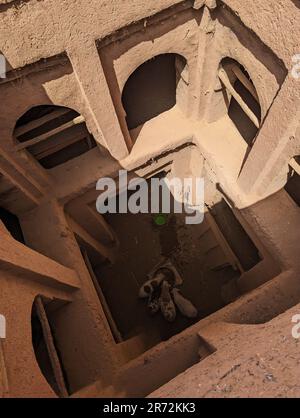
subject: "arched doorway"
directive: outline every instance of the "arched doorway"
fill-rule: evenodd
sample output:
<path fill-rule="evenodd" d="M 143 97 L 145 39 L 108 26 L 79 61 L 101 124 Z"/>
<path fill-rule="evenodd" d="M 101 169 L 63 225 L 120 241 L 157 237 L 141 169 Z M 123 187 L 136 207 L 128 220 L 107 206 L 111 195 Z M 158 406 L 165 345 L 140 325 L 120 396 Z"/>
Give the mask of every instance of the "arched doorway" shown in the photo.
<path fill-rule="evenodd" d="M 187 100 L 188 74 L 188 68 L 186 59 L 178 54 L 169 53 L 159 55 L 147 61 L 137 68 L 131 75 L 127 81 L 123 90 L 122 98 L 122 102 L 126 115 L 126 120 L 129 131 L 136 128 L 160 114 L 169 110 L 177 104 L 182 107 Z"/>

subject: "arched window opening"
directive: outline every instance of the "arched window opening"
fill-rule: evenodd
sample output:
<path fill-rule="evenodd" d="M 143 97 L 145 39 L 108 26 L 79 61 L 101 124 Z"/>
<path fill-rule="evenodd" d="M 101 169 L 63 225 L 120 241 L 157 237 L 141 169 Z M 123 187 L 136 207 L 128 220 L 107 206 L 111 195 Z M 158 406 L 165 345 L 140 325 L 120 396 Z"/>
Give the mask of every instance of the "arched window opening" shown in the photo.
<path fill-rule="evenodd" d="M 187 100 L 187 90 L 189 82 L 188 67 L 185 58 L 177 54 L 164 54 L 156 56 L 152 59 L 147 61 L 137 68 L 134 73 L 130 76 L 125 85 L 122 96 L 122 101 L 126 116 L 127 125 L 129 130 L 136 128 L 160 114 L 169 110 L 177 104 L 181 107 L 186 106 Z"/>
<path fill-rule="evenodd" d="M 37 296 L 34 301 L 32 309 L 31 323 L 32 327 L 32 342 L 36 358 L 37 361 L 43 375 L 56 394 L 60 397 L 64 398 L 69 396 L 69 387 L 67 377 L 63 365 L 60 353 L 57 347 L 57 344 L 55 336 L 55 320 L 54 322 L 55 312 L 58 307 L 59 301 L 50 300 L 42 296 Z"/>
<path fill-rule="evenodd" d="M 96 143 L 94 139 L 87 129 L 84 118 L 75 111 L 71 109 L 63 107 L 46 105 L 40 105 L 32 108 L 28 111 L 17 121 L 14 133 L 14 137 L 17 141 L 16 150 L 27 150 L 45 169 L 50 169 L 66 162 L 67 161 L 77 157 L 95 147 Z"/>
<path fill-rule="evenodd" d="M 218 75 L 222 85 L 222 91 L 228 111 L 228 115 L 248 145 L 251 146 L 259 131 L 261 122 L 261 109 L 257 92 L 253 83 L 248 73 L 244 67 L 234 60 L 227 58 L 221 62 Z"/>
<path fill-rule="evenodd" d="M 293 158 L 289 163 L 289 165 L 288 180 L 286 184 L 285 189 L 290 196 L 295 202 L 299 207 L 300 205 L 300 156 L 298 155 Z"/>

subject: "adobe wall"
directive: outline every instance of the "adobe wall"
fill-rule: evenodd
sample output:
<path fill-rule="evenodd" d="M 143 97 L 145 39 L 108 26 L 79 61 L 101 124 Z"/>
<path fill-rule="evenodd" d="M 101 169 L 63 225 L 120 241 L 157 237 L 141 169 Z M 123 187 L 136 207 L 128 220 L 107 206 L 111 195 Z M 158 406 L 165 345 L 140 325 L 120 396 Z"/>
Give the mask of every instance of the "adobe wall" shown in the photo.
<path fill-rule="evenodd" d="M 211 2 L 194 1 L 154 0 L 145 2 L 137 1 L 67 0 L 62 2 L 33 0 L 25 2 L 0 0 L 0 51 L 7 59 L 12 81 L 0 84 L 0 171 L 13 166 L 6 174 L 17 173 L 16 185 L 19 190 L 38 193 L 39 198 L 32 202 L 34 209 L 26 214 L 16 200 L 15 211 L 20 217 L 27 245 L 58 263 L 60 274 L 48 277 L 33 282 L 31 269 L 28 278 L 23 277 L 16 265 L 8 271 L 2 258 L 0 276 L 2 292 L 0 298 L 1 313 L 7 314 L 9 331 L 14 335 L 3 344 L 13 396 L 54 396 L 37 366 L 31 342 L 30 314 L 33 301 L 37 294 L 73 300 L 57 320 L 57 330 L 66 365 L 73 382 L 72 390 L 76 391 L 94 381 L 107 385 L 126 357 L 114 342 L 104 314 L 79 251 L 75 238 L 66 221 L 63 208 L 66 203 L 93 188 L 99 177 L 115 176 L 120 166 L 136 170 L 150 159 L 185 142 L 192 142 L 198 147 L 215 176 L 214 183 L 220 183 L 228 197 L 249 223 L 253 222 L 255 230 L 273 256 L 277 256 L 282 270 L 298 271 L 297 250 L 299 213 L 284 192 L 265 201 L 261 200 L 282 189 L 285 183 L 289 159 L 300 153 L 299 136 L 300 82 L 291 76 L 292 56 L 299 53 L 299 2 L 295 0 L 278 0 L 275 4 L 266 0 L 223 0 L 215 10 Z M 121 98 L 123 88 L 128 78 L 140 64 L 160 53 L 179 53 L 187 59 L 189 70 L 188 104 L 178 118 L 178 113 L 168 122 L 178 134 L 168 137 L 168 131 L 161 132 L 159 124 L 148 136 L 149 146 L 144 143 L 133 146 L 125 121 Z M 233 57 L 248 70 L 259 95 L 263 119 L 260 132 L 238 175 L 220 161 L 225 155 L 222 149 L 217 153 L 209 149 L 209 126 L 223 114 L 215 111 L 217 74 L 220 62 L 225 57 Z M 88 128 L 100 146 L 77 159 L 52 170 L 44 170 L 28 153 L 15 151 L 13 133 L 17 119 L 30 108 L 41 104 L 52 104 L 70 107 L 84 116 Z M 279 303 L 277 314 L 290 307 L 289 303 L 296 303 L 298 288 L 294 278 L 288 292 L 282 285 L 289 285 L 284 272 L 275 282 L 274 301 Z M 70 291 L 62 290 L 60 280 L 63 266 L 79 276 L 79 285 Z M 180 378 L 180 382 L 198 382 L 198 372 L 206 368 L 200 364 L 188 375 Z M 264 311 L 270 289 L 266 287 L 262 302 L 257 311 Z M 152 137 L 162 133 L 167 137 L 166 143 L 153 143 Z M 280 205 L 274 217 L 267 217 L 271 205 Z M 291 224 L 283 216 L 288 213 L 292 215 Z M 169 394 L 167 387 L 156 395 Z M 260 332 L 265 328 L 254 328 L 253 335 Z M 225 307 L 229 320 L 235 319 Z M 245 317 L 253 318 L 251 308 Z M 231 129 L 226 123 L 221 129 Z M 24 380 L 19 378 L 25 369 Z"/>
<path fill-rule="evenodd" d="M 180 375 L 156 391 L 150 394 L 149 397 L 160 398 L 191 398 L 195 397 L 206 398 L 285 398 L 299 397 L 299 369 L 295 364 L 295 359 L 298 355 L 299 341 L 292 336 L 292 328 L 291 319 L 299 313 L 300 306 L 298 305 L 264 325 L 255 326 L 251 325 L 244 326 L 228 324 L 220 322 L 203 329 L 199 334 L 218 350 L 201 362 Z"/>
<path fill-rule="evenodd" d="M 10 86 L 1 85 L 4 97 L 1 114 L 1 135 L 3 148 L 27 170 L 31 171 L 48 193 L 51 182 L 51 174 L 46 182 L 35 163 L 28 161 L 28 156 L 13 151 L 12 129 L 17 118 L 32 105 L 50 102 L 71 107 L 83 114 L 91 131 L 99 143 L 106 146 L 116 159 L 123 159 L 128 154 L 129 140 L 118 106 L 119 97 L 115 97 L 115 88 L 110 85 L 111 71 L 108 76 L 101 46 L 107 36 L 124 27 L 129 34 L 138 25 L 138 31 L 133 35 L 134 43 L 143 42 L 127 51 L 125 47 L 130 45 L 131 39 L 127 34 L 126 42 L 119 52 L 114 45 L 113 55 L 118 56 L 113 65 L 120 92 L 126 79 L 139 64 L 160 52 L 177 52 L 187 56 L 190 62 L 189 111 L 197 119 L 204 117 L 211 119 L 210 104 L 215 86 L 217 65 L 223 56 L 233 56 L 248 69 L 257 89 L 264 116 L 271 105 L 268 117 L 240 175 L 237 188 L 252 194 L 252 202 L 279 189 L 284 181 L 281 174 L 277 185 L 276 176 L 285 168 L 295 148 L 295 140 L 288 141 L 298 127 L 297 118 L 293 116 L 299 90 L 295 80 L 287 73 L 292 67 L 292 56 L 297 53 L 297 32 L 296 17 L 299 10 L 295 2 L 280 1 L 276 8 L 257 0 L 248 7 L 236 1 L 224 1 L 227 6 L 209 12 L 208 8 L 197 10 L 191 9 L 193 2 L 156 1 L 141 5 L 137 0 L 126 4 L 118 2 L 104 3 L 101 7 L 93 1 L 88 4 L 78 1 L 71 1 L 53 6 L 51 2 L 30 1 L 19 7 L 17 2 L 2 7 L 2 20 L 0 24 L 0 49 L 12 68 L 20 68 L 32 63 L 64 53 L 69 57 L 70 62 L 63 68 L 50 69 L 46 74 L 42 71 L 31 76 L 20 86 L 16 83 Z M 167 17 L 166 23 L 158 22 L 160 35 L 148 17 L 156 15 L 153 21 Z M 185 19 L 187 23 L 180 23 L 184 16 L 190 16 L 191 20 Z M 279 110 L 286 107 L 286 111 L 278 118 Z M 288 37 L 285 28 L 288 21 L 290 30 Z M 9 103 L 12 97 L 17 98 L 14 103 Z M 173 24 L 174 30 L 168 31 Z"/>
<path fill-rule="evenodd" d="M 71 392 L 78 390 L 93 381 L 100 380 L 106 385 L 110 380 L 115 370 L 119 365 L 121 360 L 114 340 L 88 271 L 85 265 L 77 243 L 73 234 L 66 221 L 63 209 L 57 202 L 51 201 L 37 209 L 26 214 L 21 220 L 22 229 L 28 246 L 39 251 L 44 255 L 76 271 L 79 277 L 80 285 L 80 290 L 74 293 L 72 303 L 65 307 L 61 314 L 56 317 L 55 324 L 58 346 L 62 354 L 62 360 L 71 384 Z"/>
<path fill-rule="evenodd" d="M 34 300 L 39 294 L 51 299 L 57 299 L 65 303 L 70 303 L 73 298 L 73 293 L 78 285 L 77 276 L 75 272 L 47 259 L 28 249 L 13 239 L 4 228 L 0 233 L 0 250 L 1 254 L 0 273 L 0 284 L 1 288 L 0 299 L 1 314 L 6 318 L 6 339 L 1 342 L 4 357 L 5 371 L 7 375 L 9 387 L 9 396 L 16 397 L 57 397 L 47 382 L 38 365 L 32 343 L 32 337 L 31 314 Z"/>

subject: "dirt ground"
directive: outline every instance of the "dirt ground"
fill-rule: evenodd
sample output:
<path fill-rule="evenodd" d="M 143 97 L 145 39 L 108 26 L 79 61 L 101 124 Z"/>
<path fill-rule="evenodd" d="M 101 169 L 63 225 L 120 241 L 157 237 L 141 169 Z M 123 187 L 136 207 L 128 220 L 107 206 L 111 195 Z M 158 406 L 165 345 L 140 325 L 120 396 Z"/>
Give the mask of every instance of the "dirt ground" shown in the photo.
<path fill-rule="evenodd" d="M 213 269 L 211 252 L 218 251 L 216 240 L 206 222 L 198 225 L 185 225 L 185 214 L 169 214 L 167 225 L 157 226 L 154 221 L 154 215 L 148 214 L 116 214 L 107 216 L 108 221 L 118 234 L 120 241 L 120 249 L 117 261 L 114 265 L 98 266 L 95 271 L 117 325 L 124 339 L 132 337 L 141 333 L 145 333 L 150 337 L 153 344 L 169 338 L 200 319 L 219 309 L 225 305 L 221 295 L 222 286 L 238 275 L 229 265 L 219 269 Z M 170 324 L 165 321 L 160 312 L 153 317 L 148 313 L 146 300 L 138 299 L 138 292 L 141 285 L 146 281 L 148 273 L 166 257 L 172 261 L 182 276 L 184 282 L 181 288 L 183 295 L 190 299 L 199 311 L 199 316 L 194 320 L 187 319 L 178 312 L 175 322 Z M 220 254 L 215 255 L 220 258 Z"/>

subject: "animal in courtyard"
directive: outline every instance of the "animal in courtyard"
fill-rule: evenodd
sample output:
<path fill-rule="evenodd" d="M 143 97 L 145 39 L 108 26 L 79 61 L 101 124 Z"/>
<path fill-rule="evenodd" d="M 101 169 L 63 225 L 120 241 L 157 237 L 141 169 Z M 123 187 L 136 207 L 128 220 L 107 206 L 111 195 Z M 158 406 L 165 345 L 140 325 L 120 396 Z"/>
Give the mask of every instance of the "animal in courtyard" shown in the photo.
<path fill-rule="evenodd" d="M 164 274 L 162 273 L 158 273 L 157 275 L 145 282 L 142 286 L 139 291 L 139 297 L 142 298 L 146 298 L 150 296 L 152 296 L 151 295 L 155 289 L 159 288 L 161 284 L 164 279 Z"/>
<path fill-rule="evenodd" d="M 164 317 L 168 322 L 172 322 L 175 320 L 176 316 L 176 308 L 171 295 L 170 290 L 170 285 L 165 279 L 162 283 L 161 288 L 161 294 L 159 300 L 160 307 L 162 314 Z"/>
<path fill-rule="evenodd" d="M 161 291 L 161 287 L 160 286 L 157 288 L 155 288 L 151 295 L 149 297 L 147 306 L 150 313 L 152 315 L 156 314 L 160 309 L 160 305 L 159 300 Z"/>
<path fill-rule="evenodd" d="M 166 267 L 162 267 L 157 270 L 156 274 L 163 274 L 164 276 L 164 280 L 168 282 L 172 288 L 175 286 L 176 282 L 176 278 L 174 273 L 170 268 Z"/>
<path fill-rule="evenodd" d="M 173 290 L 172 288 L 172 293 L 174 300 L 175 303 L 177 307 L 182 314 L 183 315 L 189 318 L 196 318 L 198 314 L 198 311 L 191 301 L 184 297 L 179 290 L 179 289 L 175 288 Z"/>
<path fill-rule="evenodd" d="M 173 289 L 176 280 L 174 272 L 168 268 L 164 267 L 158 269 L 155 273 L 154 277 L 145 282 L 140 289 L 139 293 L 139 297 L 142 298 L 146 298 L 150 296 L 154 291 L 155 290 L 159 288 L 163 280 L 167 281 Z"/>

